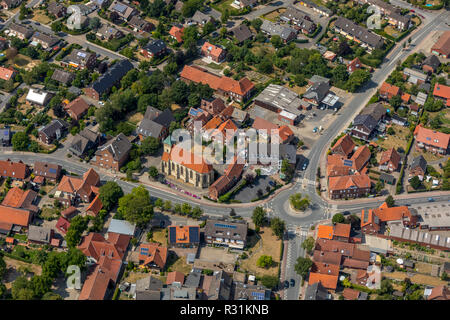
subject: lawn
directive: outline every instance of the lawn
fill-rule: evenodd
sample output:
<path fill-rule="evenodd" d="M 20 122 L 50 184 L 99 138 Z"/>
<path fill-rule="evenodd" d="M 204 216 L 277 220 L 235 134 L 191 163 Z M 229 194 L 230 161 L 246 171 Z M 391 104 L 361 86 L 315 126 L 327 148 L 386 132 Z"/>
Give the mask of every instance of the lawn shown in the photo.
<path fill-rule="evenodd" d="M 186 257 L 183 256 L 181 257 L 176 256 L 176 254 L 172 252 L 169 252 L 169 255 L 168 260 L 166 264 L 167 270 L 169 272 L 174 271 L 178 271 L 186 275 L 192 270 L 192 266 L 186 263 Z"/>
<path fill-rule="evenodd" d="M 282 8 L 275 10 L 271 12 L 270 12 L 263 16 L 265 19 L 270 21 L 275 22 L 279 20 L 279 16 L 287 10 L 283 8 Z"/>
<path fill-rule="evenodd" d="M 9 61 L 10 64 L 15 64 L 20 67 L 22 67 L 28 65 L 31 61 L 32 60 L 28 57 L 21 54 L 19 54 L 14 57 L 13 62 Z"/>
<path fill-rule="evenodd" d="M 414 283 L 424 285 L 436 286 L 448 284 L 446 283 L 448 282 L 440 280 L 439 278 L 421 274 L 415 274 L 414 276 L 410 277 L 408 276 L 406 272 L 394 271 L 396 272 L 388 273 L 382 273 L 382 276 L 392 279 L 401 280 L 403 281 L 405 278 L 409 278 L 413 284 Z"/>
<path fill-rule="evenodd" d="M 389 35 L 395 38 L 397 38 L 401 33 L 401 31 L 400 31 L 391 25 L 390 24 L 384 28 L 384 31 Z"/>
<path fill-rule="evenodd" d="M 57 209 L 48 207 L 44 207 L 41 212 L 40 216 L 44 219 L 55 219 L 59 216 L 60 212 Z"/>
<path fill-rule="evenodd" d="M 128 117 L 127 121 L 133 124 L 136 125 L 142 120 L 144 116 L 139 112 L 137 112 L 129 116 Z"/>
<path fill-rule="evenodd" d="M 418 157 L 416 156 L 422 155 L 427 162 L 430 162 L 438 160 L 442 158 L 442 156 L 429 152 L 424 152 L 414 149 L 413 150 L 413 157 Z"/>
<path fill-rule="evenodd" d="M 166 229 L 157 229 L 153 231 L 153 238 L 152 236 L 153 241 L 161 243 L 163 246 L 167 244 Z"/>
<path fill-rule="evenodd" d="M 257 275 L 260 276 L 268 275 L 273 276 L 278 276 L 278 269 L 280 261 L 281 241 L 273 234 L 271 229 L 267 227 L 262 228 L 260 233 L 261 239 L 255 245 L 253 250 L 254 254 L 249 258 L 242 261 L 241 268 Z M 271 256 L 274 262 L 274 266 L 267 269 L 263 268 L 257 267 L 256 263 L 258 259 L 261 255 L 267 255 Z"/>
<path fill-rule="evenodd" d="M 52 22 L 52 18 L 51 20 L 48 16 L 46 16 L 43 10 L 38 10 L 35 12 L 33 12 L 33 16 L 31 19 L 45 25 L 50 24 L 48 23 Z"/>
<path fill-rule="evenodd" d="M 397 125 L 393 124 L 392 127 L 394 129 L 395 133 L 394 135 L 386 135 L 387 140 L 386 138 L 385 140 L 380 139 L 376 141 L 378 145 L 387 150 L 393 148 L 397 149 L 398 147 L 402 147 L 404 151 L 405 149 L 406 151 L 407 144 L 408 142 L 407 137 L 409 133 L 409 129 L 408 127 L 404 127 Z"/>

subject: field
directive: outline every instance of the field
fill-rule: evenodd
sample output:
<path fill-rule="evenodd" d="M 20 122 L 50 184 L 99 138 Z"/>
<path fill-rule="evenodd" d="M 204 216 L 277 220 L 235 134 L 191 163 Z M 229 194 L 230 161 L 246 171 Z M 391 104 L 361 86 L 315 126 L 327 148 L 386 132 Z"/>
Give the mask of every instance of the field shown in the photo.
<path fill-rule="evenodd" d="M 278 240 L 276 236 L 272 233 L 271 229 L 266 227 L 267 228 L 262 228 L 260 233 L 261 239 L 255 245 L 253 251 L 254 251 L 253 255 L 249 258 L 242 261 L 241 268 L 246 270 L 259 276 L 269 275 L 272 276 L 277 276 L 278 272 L 278 268 L 280 261 L 281 240 Z M 273 267 L 267 269 L 258 267 L 257 268 L 256 263 L 258 259 L 262 255 L 267 255 L 271 256 L 274 262 L 275 262 Z"/>
<path fill-rule="evenodd" d="M 48 16 L 46 16 L 43 10 L 38 10 L 35 12 L 33 12 L 33 16 L 31 19 L 45 25 L 50 24 L 48 23 L 52 22 L 52 18 L 51 20 Z"/>
<path fill-rule="evenodd" d="M 59 214 L 59 212 L 57 209 L 53 208 L 46 207 L 42 209 L 40 216 L 44 219 L 54 219 L 58 218 Z"/>
<path fill-rule="evenodd" d="M 7 289 L 10 289 L 12 284 L 16 278 L 20 276 L 21 274 L 18 269 L 27 269 L 31 272 L 37 275 L 40 275 L 42 271 L 41 267 L 37 265 L 23 262 L 7 257 L 3 258 L 6 264 L 7 271 L 4 277 L 3 283 L 4 283 Z"/>
<path fill-rule="evenodd" d="M 129 116 L 127 120 L 131 123 L 135 125 L 136 125 L 142 120 L 144 116 L 139 112 L 137 112 Z"/>
<path fill-rule="evenodd" d="M 287 10 L 282 8 L 281 8 L 276 10 L 275 10 L 263 16 L 263 18 L 264 18 L 270 21 L 275 22 L 279 20 L 279 16 Z"/>
<path fill-rule="evenodd" d="M 416 156 L 422 155 L 427 162 L 430 162 L 438 160 L 442 158 L 443 157 L 436 154 L 429 152 L 425 152 L 419 151 L 415 149 L 413 149 L 413 157 L 418 157 Z"/>
<path fill-rule="evenodd" d="M 408 127 L 404 127 L 397 125 L 393 124 L 392 127 L 394 129 L 395 133 L 394 135 L 386 135 L 387 140 L 383 140 L 379 139 L 376 143 L 383 148 L 387 150 L 393 148 L 397 149 L 399 147 L 403 148 L 403 150 L 406 150 L 407 144 L 407 136 L 409 133 L 409 129 Z"/>
<path fill-rule="evenodd" d="M 404 280 L 405 278 L 409 278 L 413 284 L 414 283 L 424 285 L 436 286 L 448 284 L 446 283 L 448 282 L 440 280 L 439 278 L 421 274 L 415 274 L 414 276 L 410 277 L 404 272 L 394 271 L 396 272 L 388 273 L 382 273 L 382 277 L 383 276 L 387 278 L 399 280 Z"/>

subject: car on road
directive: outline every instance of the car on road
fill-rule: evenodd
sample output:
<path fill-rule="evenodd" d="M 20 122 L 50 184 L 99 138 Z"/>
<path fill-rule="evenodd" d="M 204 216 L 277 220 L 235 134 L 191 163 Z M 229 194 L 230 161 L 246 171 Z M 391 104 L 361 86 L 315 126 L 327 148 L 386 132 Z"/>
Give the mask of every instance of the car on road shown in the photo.
<path fill-rule="evenodd" d="M 290 279 L 290 286 L 293 287 L 295 286 L 295 280 L 294 279 Z"/>
<path fill-rule="evenodd" d="M 434 202 L 435 200 L 434 199 L 430 197 L 429 199 L 428 197 L 428 202 Z"/>
<path fill-rule="evenodd" d="M 411 10 L 409 11 L 414 13 L 416 11 L 413 9 L 409 9 Z"/>
<path fill-rule="evenodd" d="M 349 215 L 352 213 L 349 211 L 345 211 L 341 213 L 344 215 Z"/>
<path fill-rule="evenodd" d="M 103 106 L 104 104 L 104 102 L 103 101 L 99 101 L 99 104 Z"/>
<path fill-rule="evenodd" d="M 289 288 L 289 281 L 287 280 L 285 280 L 283 284 L 284 284 L 284 288 L 287 288 L 285 289 Z"/>
<path fill-rule="evenodd" d="M 41 24 L 38 22 L 34 22 L 36 23 L 34 24 L 39 26 Z"/>

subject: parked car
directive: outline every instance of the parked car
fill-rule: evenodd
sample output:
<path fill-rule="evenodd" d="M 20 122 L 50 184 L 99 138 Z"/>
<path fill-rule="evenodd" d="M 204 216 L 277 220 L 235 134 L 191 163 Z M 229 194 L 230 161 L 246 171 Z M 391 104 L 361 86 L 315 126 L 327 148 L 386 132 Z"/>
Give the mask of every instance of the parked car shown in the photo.
<path fill-rule="evenodd" d="M 291 287 L 294 287 L 295 285 L 295 280 L 294 279 L 290 279 L 290 283 Z"/>
<path fill-rule="evenodd" d="M 285 280 L 284 283 L 284 288 L 287 288 L 285 289 L 289 288 L 289 284 L 288 280 Z"/>
<path fill-rule="evenodd" d="M 432 197 L 428 198 L 428 202 L 434 202 L 435 201 L 434 198 L 430 198 Z"/>

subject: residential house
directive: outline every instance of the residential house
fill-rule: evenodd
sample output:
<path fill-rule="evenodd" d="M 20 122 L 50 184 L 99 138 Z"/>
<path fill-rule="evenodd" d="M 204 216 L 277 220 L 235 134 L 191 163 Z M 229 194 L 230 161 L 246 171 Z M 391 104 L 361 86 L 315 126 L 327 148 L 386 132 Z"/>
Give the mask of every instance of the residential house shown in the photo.
<path fill-rule="evenodd" d="M 436 83 L 434 88 L 433 93 L 434 98 L 442 100 L 445 106 L 446 105 L 448 108 L 450 105 L 450 86 L 443 85 L 438 83 Z"/>
<path fill-rule="evenodd" d="M 378 123 L 371 115 L 366 115 L 368 114 L 363 115 L 359 115 L 354 118 L 353 123 L 351 130 L 351 135 L 357 138 L 362 140 L 369 141 L 372 135 L 376 128 Z"/>
<path fill-rule="evenodd" d="M 135 68 L 128 59 L 124 59 L 117 62 L 111 67 L 94 82 L 84 89 L 86 95 L 96 100 L 100 100 L 104 94 L 108 93 L 114 85 L 118 84 L 123 77 L 131 70 Z"/>
<path fill-rule="evenodd" d="M 156 28 L 154 24 L 143 19 L 137 15 L 132 16 L 132 17 L 128 23 L 129 26 L 136 32 L 149 32 Z"/>
<path fill-rule="evenodd" d="M 139 11 L 128 5 L 122 2 L 115 0 L 111 3 L 111 4 L 108 9 L 108 11 L 116 13 L 121 20 L 127 21 L 131 19 L 134 16 L 139 14 Z"/>
<path fill-rule="evenodd" d="M 19 6 L 22 2 L 22 0 L 2 0 L 0 3 L 1 6 L 6 10 L 10 10 Z"/>
<path fill-rule="evenodd" d="M 411 95 L 407 93 L 403 93 L 401 96 L 402 103 L 405 105 L 408 105 L 411 100 Z"/>
<path fill-rule="evenodd" d="M 243 78 L 238 81 L 228 77 L 222 76 L 218 76 L 208 72 L 200 67 L 184 66 L 180 76 L 181 79 L 187 82 L 191 81 L 197 83 L 208 84 L 212 89 L 217 91 L 217 93 L 225 97 L 228 97 L 239 102 L 247 100 L 251 95 L 255 87 L 253 83 L 247 78 Z"/>
<path fill-rule="evenodd" d="M 17 187 L 13 187 L 8 191 L 1 204 L 3 206 L 19 209 L 29 210 L 33 215 L 39 213 L 39 208 L 35 205 L 38 194 L 32 190 L 23 190 Z"/>
<path fill-rule="evenodd" d="M 58 69 L 55 69 L 52 75 L 51 79 L 56 81 L 65 85 L 68 85 L 74 80 L 75 76 L 74 74 L 69 72 Z"/>
<path fill-rule="evenodd" d="M 136 285 L 135 300 L 161 300 L 163 284 L 160 280 L 150 276 L 145 278 L 137 280 Z"/>
<path fill-rule="evenodd" d="M 103 208 L 103 204 L 100 198 L 98 192 L 95 197 L 86 209 L 86 214 L 90 216 L 95 217 L 99 214 L 101 209 Z"/>
<path fill-rule="evenodd" d="M 304 7 L 309 7 L 314 11 L 319 14 L 328 17 L 329 17 L 334 14 L 333 13 L 331 10 L 323 6 L 319 5 L 314 2 L 310 0 L 302 0 L 298 3 L 301 5 L 306 6 Z"/>
<path fill-rule="evenodd" d="M 35 44 L 35 45 L 39 44 L 43 47 L 41 48 L 47 49 L 52 47 L 57 44 L 60 40 L 56 37 L 55 36 L 40 32 L 35 32 L 32 37 L 31 40 L 31 44 Z"/>
<path fill-rule="evenodd" d="M 370 51 L 376 49 L 380 49 L 383 47 L 384 41 L 382 37 L 376 34 L 371 32 L 367 29 L 361 26 L 356 24 L 352 21 L 346 18 L 338 17 L 334 24 L 334 29 L 338 32 L 345 36 L 347 39 L 352 40 L 360 44 L 361 46 L 366 48 Z"/>
<path fill-rule="evenodd" d="M 39 140 L 43 143 L 48 145 L 53 143 L 53 141 L 58 140 L 66 133 L 69 126 L 67 123 L 61 120 L 57 119 L 53 120 L 47 125 L 39 129 L 38 132 Z"/>
<path fill-rule="evenodd" d="M 234 300 L 270 300 L 271 296 L 271 290 L 259 285 L 246 284 L 233 282 L 232 291 L 232 295 L 231 299 Z"/>
<path fill-rule="evenodd" d="M 83 69 L 85 68 L 92 69 L 95 65 L 97 61 L 97 57 L 95 53 L 77 49 L 75 49 L 61 61 L 61 65 L 67 67 L 72 67 L 76 69 Z"/>
<path fill-rule="evenodd" d="M 199 188 L 206 188 L 213 182 L 214 176 L 214 172 L 211 164 L 207 163 L 202 157 L 195 154 L 189 150 L 185 150 L 178 145 L 174 145 L 169 141 L 164 141 L 164 152 L 162 156 L 161 166 L 161 170 L 164 174 L 168 175 Z"/>
<path fill-rule="evenodd" d="M 205 240 L 207 244 L 212 244 L 237 249 L 244 249 L 245 245 L 246 245 L 247 229 L 248 228 L 247 223 L 241 223 L 229 222 L 217 220 L 207 220 L 204 233 L 205 235 Z"/>
<path fill-rule="evenodd" d="M 182 35 L 183 37 L 184 28 L 183 26 L 173 25 L 169 32 L 169 35 L 179 43 L 181 43 L 183 42 Z"/>
<path fill-rule="evenodd" d="M 438 153 L 445 155 L 449 153 L 450 134 L 443 133 L 430 129 L 425 128 L 420 124 L 414 129 L 414 136 L 416 140 L 416 147 L 420 149 L 424 149 L 429 152 Z"/>
<path fill-rule="evenodd" d="M 289 27 L 280 25 L 267 20 L 263 19 L 263 22 L 261 26 L 261 31 L 266 34 L 270 36 L 272 36 L 276 35 L 280 37 L 284 43 L 286 43 L 296 38 L 297 36 L 297 32 L 296 30 Z"/>
<path fill-rule="evenodd" d="M 330 294 L 326 288 L 322 285 L 320 281 L 319 281 L 312 284 L 308 284 L 307 288 L 306 288 L 304 296 L 304 300 L 331 300 L 332 298 Z"/>
<path fill-rule="evenodd" d="M 64 206 L 68 207 L 72 204 L 80 200 L 85 203 L 90 203 L 98 192 L 98 187 L 100 183 L 100 178 L 98 174 L 95 170 L 91 168 L 83 174 L 82 178 L 71 176 L 64 175 L 61 180 L 57 187 L 55 194 L 55 198 L 59 200 Z"/>
<path fill-rule="evenodd" d="M 62 4 L 55 1 L 53 1 L 48 4 L 47 9 L 49 13 L 58 18 L 60 18 L 66 15 L 67 13 L 67 8 L 63 5 Z"/>
<path fill-rule="evenodd" d="M 45 244 L 49 245 L 52 239 L 54 233 L 53 229 L 39 226 L 30 225 L 29 227 L 27 236 L 28 242 L 35 244 L 45 245 Z"/>
<path fill-rule="evenodd" d="M 105 24 L 102 27 L 97 30 L 96 35 L 102 40 L 109 41 L 113 39 L 118 39 L 123 37 L 124 36 L 123 32 L 109 25 Z"/>
<path fill-rule="evenodd" d="M 99 143 L 100 139 L 100 135 L 88 128 L 85 128 L 75 136 L 71 143 L 69 147 L 69 151 L 75 155 L 81 158 L 89 152 L 94 153 Z"/>
<path fill-rule="evenodd" d="M 175 119 L 170 109 L 165 109 L 163 112 L 150 106 L 148 106 L 144 117 L 139 126 L 137 130 L 140 140 L 143 140 L 148 137 L 153 137 L 162 140 L 166 138 L 169 133 L 169 128 L 171 123 L 175 121 Z"/>
<path fill-rule="evenodd" d="M 394 148 L 392 148 L 388 150 L 383 152 L 379 163 L 379 170 L 388 171 L 390 172 L 397 171 L 399 167 L 401 159 L 401 157 L 398 153 Z"/>
<path fill-rule="evenodd" d="M 138 249 L 139 255 L 139 262 L 141 266 L 159 270 L 163 270 L 166 264 L 168 256 L 168 250 L 166 247 L 162 247 L 159 243 L 142 243 Z"/>
<path fill-rule="evenodd" d="M 60 179 L 62 169 L 61 165 L 53 164 L 52 163 L 36 161 L 34 165 L 33 173 L 35 177 L 42 177 L 48 181 L 49 181 L 54 183 Z"/>
<path fill-rule="evenodd" d="M 0 160 L 0 177 L 6 178 L 11 177 L 9 178 L 20 180 L 24 180 L 28 175 L 29 171 L 28 166 L 21 161 L 17 162 L 14 162 L 9 159 L 5 160 Z"/>
<path fill-rule="evenodd" d="M 345 134 L 345 135 L 338 139 L 334 146 L 331 149 L 331 153 L 347 157 L 352 153 L 355 147 L 355 144 L 349 134 Z"/>
<path fill-rule="evenodd" d="M 352 161 L 352 168 L 356 171 L 361 173 L 366 164 L 369 162 L 371 155 L 370 148 L 366 145 L 364 145 L 357 148 L 350 160 Z"/>
<path fill-rule="evenodd" d="M 218 46 L 212 44 L 208 42 L 205 42 L 202 47 L 201 50 L 201 55 L 205 57 L 210 59 L 217 63 L 219 63 L 223 60 L 225 59 L 226 54 L 226 50 Z"/>
<path fill-rule="evenodd" d="M 450 31 L 445 31 L 440 37 L 435 44 L 431 47 L 430 52 L 438 56 L 441 56 L 446 59 L 450 56 Z"/>
<path fill-rule="evenodd" d="M 55 228 L 65 235 L 67 232 L 70 226 L 70 224 L 69 220 L 68 220 L 62 216 L 58 219 Z"/>
<path fill-rule="evenodd" d="M 368 293 L 364 292 L 349 288 L 344 288 L 342 295 L 343 296 L 345 300 L 367 300 Z"/>
<path fill-rule="evenodd" d="M 362 64 L 358 57 L 357 57 L 351 61 L 347 64 L 347 70 L 349 73 L 353 73 L 354 71 L 362 68 Z"/>
<path fill-rule="evenodd" d="M 185 275 L 182 273 L 178 271 L 171 271 L 173 272 L 168 272 L 166 282 L 167 285 L 170 285 L 175 282 L 180 283 L 182 286 L 183 284 L 185 279 Z"/>
<path fill-rule="evenodd" d="M 29 39 L 34 33 L 33 29 L 27 27 L 13 22 L 9 25 L 9 31 L 8 36 L 11 36 L 19 38 L 21 40 Z"/>
<path fill-rule="evenodd" d="M 390 122 L 397 125 L 402 126 L 407 126 L 408 122 L 407 119 L 401 117 L 395 114 L 391 114 L 390 117 Z"/>
<path fill-rule="evenodd" d="M 208 15 L 198 10 L 197 10 L 189 21 L 192 23 L 194 23 L 200 26 L 203 26 L 209 22 L 210 22 L 214 23 L 216 19 L 210 15 Z"/>
<path fill-rule="evenodd" d="M 13 68 L 9 67 L 10 68 L 0 67 L 0 79 L 5 80 L 3 81 L 8 81 L 12 79 L 13 79 L 14 82 L 14 78 L 16 74 L 16 72 Z"/>
<path fill-rule="evenodd" d="M 386 82 L 383 82 L 383 83 L 379 90 L 380 97 L 387 100 L 390 100 L 392 97 L 400 94 L 400 88 L 394 85 L 392 85 Z"/>
<path fill-rule="evenodd" d="M 306 92 L 303 96 L 303 100 L 304 100 L 316 106 L 319 106 L 324 99 L 328 94 L 330 90 L 330 86 L 328 83 L 324 82 L 317 82 L 308 88 Z"/>
<path fill-rule="evenodd" d="M 132 145 L 126 136 L 122 132 L 102 147 L 101 147 L 96 151 L 95 156 L 90 162 L 96 165 L 106 169 L 110 169 L 118 172 L 121 167 L 128 159 L 130 151 L 131 151 Z"/>
<path fill-rule="evenodd" d="M 249 28 L 244 24 L 240 24 L 240 25 L 233 28 L 230 31 L 239 43 L 241 43 L 247 40 L 252 39 L 253 35 Z"/>
<path fill-rule="evenodd" d="M 87 112 L 89 108 L 89 104 L 81 97 L 78 97 L 65 106 L 64 108 L 70 117 L 76 121 L 80 120 Z"/>
<path fill-rule="evenodd" d="M 438 58 L 434 55 L 429 55 L 422 63 L 422 70 L 430 74 L 436 72 L 439 67 L 441 64 L 439 58 Z"/>
<path fill-rule="evenodd" d="M 12 137 L 10 128 L 6 127 L 7 128 L 1 128 L 0 131 L 0 146 L 5 147 L 6 147 L 10 146 L 11 142 L 11 137 Z"/>
<path fill-rule="evenodd" d="M 350 236 L 351 227 L 350 224 L 337 223 L 331 226 L 327 225 L 319 225 L 319 226 L 317 230 L 317 238 L 320 239 L 325 239 L 341 241 L 345 242 L 349 242 Z"/>
<path fill-rule="evenodd" d="M 0 234 L 7 235 L 14 230 L 19 231 L 23 229 L 28 229 L 29 225 L 33 219 L 34 216 L 32 212 L 26 209 L 16 208 L 0 205 Z"/>
<path fill-rule="evenodd" d="M 419 92 L 416 97 L 415 102 L 415 103 L 419 105 L 424 106 L 425 103 L 427 99 L 428 95 L 426 93 L 420 92 Z"/>
<path fill-rule="evenodd" d="M 365 174 L 360 175 L 352 175 L 333 177 L 329 177 L 329 194 L 332 199 L 349 198 L 355 198 L 367 195 L 370 191 L 371 187 L 371 182 L 369 176 Z"/>
<path fill-rule="evenodd" d="M 141 50 L 141 54 L 145 57 L 149 59 L 162 56 L 167 52 L 167 47 L 164 41 L 157 39 L 159 40 L 152 40 L 146 45 Z"/>
<path fill-rule="evenodd" d="M 313 75 L 308 81 L 308 85 L 312 86 L 313 85 L 320 82 L 326 82 L 324 83 L 330 84 L 330 79 L 317 75 Z"/>
<path fill-rule="evenodd" d="M 403 73 L 404 78 L 406 78 L 408 82 L 412 83 L 413 84 L 418 85 L 427 81 L 428 77 L 428 75 L 418 70 L 416 70 L 408 68 L 404 68 Z"/>
<path fill-rule="evenodd" d="M 246 8 L 247 7 L 251 8 L 257 5 L 258 1 L 259 0 L 234 0 L 233 4 L 237 5 L 240 9 Z"/>
<path fill-rule="evenodd" d="M 212 116 L 214 116 L 218 115 L 226 108 L 225 104 L 222 99 L 218 98 L 202 98 L 200 106 L 202 110 L 206 111 L 207 112 Z"/>
<path fill-rule="evenodd" d="M 420 107 L 417 103 L 413 103 L 409 105 L 410 113 L 413 115 L 417 116 L 419 112 L 420 108 Z"/>
<path fill-rule="evenodd" d="M 307 34 L 312 34 L 316 30 L 317 26 L 307 14 L 302 11 L 297 9 L 293 7 L 289 7 L 286 11 L 280 15 L 280 19 L 287 22 L 292 24 L 300 29 L 302 33 Z"/>
<path fill-rule="evenodd" d="M 168 226 L 168 242 L 169 246 L 178 247 L 198 247 L 200 243 L 200 230 L 199 226 Z"/>
<path fill-rule="evenodd" d="M 28 92 L 26 97 L 26 101 L 33 105 L 44 106 L 46 106 L 52 96 L 53 95 L 48 92 L 44 91 L 43 90 L 30 88 Z"/>
<path fill-rule="evenodd" d="M 308 281 L 309 285 L 312 285 L 319 282 L 324 288 L 329 290 L 331 291 L 335 291 L 337 287 L 338 277 L 338 275 L 333 275 L 325 274 L 310 272 Z"/>
<path fill-rule="evenodd" d="M 426 298 L 426 300 L 450 300 L 450 291 L 447 286 L 443 285 L 439 286 L 437 286 L 431 289 L 431 293 Z"/>
<path fill-rule="evenodd" d="M 427 169 L 427 162 L 423 156 L 419 155 L 413 159 L 409 167 L 409 177 L 411 178 L 415 176 L 418 176 L 421 181 L 422 181 L 425 176 Z"/>
<path fill-rule="evenodd" d="M 327 177 L 332 177 L 349 175 L 354 174 L 353 163 L 353 161 L 346 158 L 341 155 L 337 154 L 332 154 L 327 156 Z"/>

